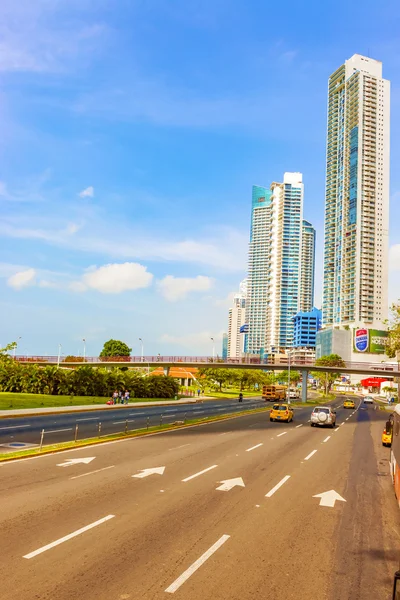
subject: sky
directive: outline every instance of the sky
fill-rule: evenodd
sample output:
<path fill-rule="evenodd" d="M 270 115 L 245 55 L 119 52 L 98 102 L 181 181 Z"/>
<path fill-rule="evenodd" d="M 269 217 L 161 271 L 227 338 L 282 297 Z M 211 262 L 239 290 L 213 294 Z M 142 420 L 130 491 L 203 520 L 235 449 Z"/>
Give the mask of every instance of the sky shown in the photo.
<path fill-rule="evenodd" d="M 4 0 L 0 4 L 0 296 L 1 309 L 0 346 L 18 339 L 18 354 L 58 354 L 82 354 L 85 338 L 87 355 L 97 355 L 106 339 L 122 339 L 139 355 L 143 339 L 145 354 L 211 354 L 213 337 L 219 354 L 222 332 L 227 330 L 227 313 L 232 296 L 246 274 L 252 186 L 281 181 L 285 171 L 302 171 L 305 188 L 304 216 L 317 228 L 316 305 L 321 302 L 327 82 L 329 75 L 356 52 L 383 61 L 383 76 L 391 80 L 391 162 L 390 301 L 400 298 L 400 171 L 396 168 L 400 158 L 400 3 L 396 0 L 333 0 L 284 0 L 274 3 L 257 0 Z"/>

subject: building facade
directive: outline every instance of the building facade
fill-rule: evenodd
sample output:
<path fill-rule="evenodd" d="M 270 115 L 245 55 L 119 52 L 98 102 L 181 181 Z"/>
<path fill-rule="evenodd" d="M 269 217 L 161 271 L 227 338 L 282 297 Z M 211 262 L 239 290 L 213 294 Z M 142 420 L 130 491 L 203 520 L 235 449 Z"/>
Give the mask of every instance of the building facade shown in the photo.
<path fill-rule="evenodd" d="M 228 355 L 228 335 L 227 333 L 223 333 L 222 336 L 222 359 L 227 359 Z"/>
<path fill-rule="evenodd" d="M 382 78 L 382 62 L 356 54 L 329 77 L 328 98 L 327 149 L 326 182 L 323 305 L 323 326 L 348 326 L 353 324 L 381 329 L 388 313 L 388 230 L 389 208 L 390 112 L 390 82 Z"/>
<path fill-rule="evenodd" d="M 251 225 L 249 252 L 248 285 L 246 312 L 246 321 L 248 328 L 245 347 L 245 353 L 262 355 L 281 352 L 293 345 L 293 317 L 301 308 L 312 307 L 314 278 L 315 232 L 309 222 L 303 222 L 303 210 L 304 188 L 301 173 L 285 173 L 283 183 L 272 183 L 270 189 L 253 185 Z M 303 246 L 305 241 L 307 248 Z"/>
<path fill-rule="evenodd" d="M 314 304 L 314 288 L 315 266 L 315 257 L 316 231 L 310 222 L 303 220 L 302 225 L 302 240 L 301 263 L 300 301 L 300 311 L 307 312 L 312 311 Z"/>
<path fill-rule="evenodd" d="M 317 332 L 322 328 L 322 311 L 314 307 L 311 311 L 303 312 L 301 311 L 296 314 L 293 320 L 294 322 L 294 339 L 293 344 L 294 348 L 310 348 L 315 349 L 316 345 L 316 338 Z"/>
<path fill-rule="evenodd" d="M 243 357 L 245 340 L 246 306 L 247 286 L 247 281 L 245 278 L 240 285 L 240 291 L 233 297 L 233 304 L 229 311 L 227 345 L 227 357 L 236 358 Z"/>

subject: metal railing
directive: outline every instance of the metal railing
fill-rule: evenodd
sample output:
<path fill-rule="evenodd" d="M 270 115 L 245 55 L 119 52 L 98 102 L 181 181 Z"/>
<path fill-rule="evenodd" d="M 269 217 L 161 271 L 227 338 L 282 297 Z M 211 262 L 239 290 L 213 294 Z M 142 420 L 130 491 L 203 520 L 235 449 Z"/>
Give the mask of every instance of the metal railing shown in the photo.
<path fill-rule="evenodd" d="M 14 359 L 19 362 L 23 363 L 55 365 L 59 362 L 60 366 L 78 366 L 87 365 L 106 366 L 112 364 L 130 365 L 135 367 L 160 366 L 178 367 L 185 364 L 198 367 L 214 365 L 220 367 L 238 365 L 258 365 L 262 368 L 270 366 L 276 368 L 280 367 L 284 369 L 288 367 L 288 359 L 271 357 L 263 359 L 256 356 L 247 356 L 239 358 L 227 358 L 204 356 L 184 356 L 166 355 L 146 356 L 88 357 L 73 361 L 59 360 L 58 356 L 29 356 L 17 355 Z M 328 370 L 334 368 L 337 372 L 342 369 L 351 370 L 384 371 L 388 373 L 400 374 L 399 364 L 382 362 L 374 363 L 344 361 L 344 367 L 326 367 Z M 291 368 L 302 367 L 315 368 L 319 370 L 325 367 L 316 364 L 316 360 L 305 357 L 301 358 L 291 357 L 290 362 Z"/>

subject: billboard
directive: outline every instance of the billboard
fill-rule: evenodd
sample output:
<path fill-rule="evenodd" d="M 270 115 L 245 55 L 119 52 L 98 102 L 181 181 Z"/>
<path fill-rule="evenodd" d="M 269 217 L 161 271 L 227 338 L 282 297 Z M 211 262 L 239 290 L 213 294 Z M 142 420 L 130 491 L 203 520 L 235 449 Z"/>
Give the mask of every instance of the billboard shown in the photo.
<path fill-rule="evenodd" d="M 369 334 L 367 329 L 361 328 L 359 329 L 355 329 L 354 334 L 354 348 L 356 352 L 368 352 L 369 344 Z"/>
<path fill-rule="evenodd" d="M 389 341 L 388 332 L 386 331 L 370 329 L 370 339 L 369 352 L 376 354 L 384 354 L 386 350 L 386 347 Z"/>
<path fill-rule="evenodd" d="M 388 343 L 388 333 L 387 331 L 373 329 L 359 328 L 354 329 L 354 352 L 378 354 L 384 354 Z"/>

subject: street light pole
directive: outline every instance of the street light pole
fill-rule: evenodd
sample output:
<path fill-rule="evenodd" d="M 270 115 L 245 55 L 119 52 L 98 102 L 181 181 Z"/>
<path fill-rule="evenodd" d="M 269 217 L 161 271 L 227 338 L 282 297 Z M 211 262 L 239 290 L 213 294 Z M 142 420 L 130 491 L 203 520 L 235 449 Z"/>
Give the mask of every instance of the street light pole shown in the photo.
<path fill-rule="evenodd" d="M 215 355 L 215 347 L 214 338 L 212 337 L 210 338 L 213 344 L 212 349 L 212 357 L 214 363 Z"/>
<path fill-rule="evenodd" d="M 83 338 L 83 362 L 87 361 L 86 360 L 86 340 L 87 339 Z"/>
<path fill-rule="evenodd" d="M 20 340 L 22 339 L 20 335 L 17 339 L 17 340 L 14 347 L 14 351 L 13 354 L 15 360 L 16 357 L 16 352 L 19 340 Z"/>
<path fill-rule="evenodd" d="M 139 340 L 141 343 L 141 362 L 144 362 L 144 343 L 142 338 L 139 338 Z"/>
<path fill-rule="evenodd" d="M 290 405 L 290 368 L 291 366 L 290 361 L 291 353 L 290 355 L 290 350 L 288 350 L 288 402 Z"/>
<path fill-rule="evenodd" d="M 57 367 L 59 367 L 61 354 L 62 345 L 60 343 L 59 345 L 58 354 Z"/>

